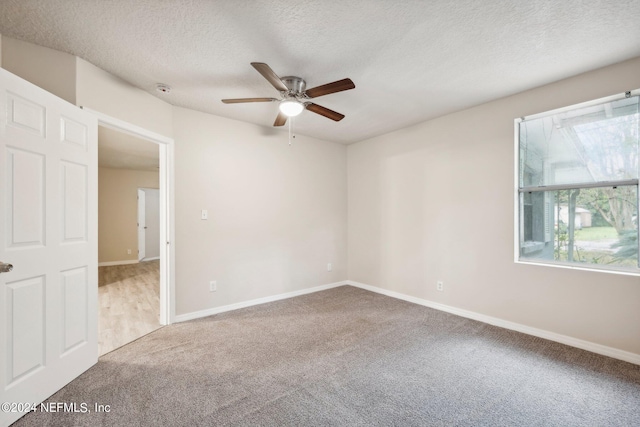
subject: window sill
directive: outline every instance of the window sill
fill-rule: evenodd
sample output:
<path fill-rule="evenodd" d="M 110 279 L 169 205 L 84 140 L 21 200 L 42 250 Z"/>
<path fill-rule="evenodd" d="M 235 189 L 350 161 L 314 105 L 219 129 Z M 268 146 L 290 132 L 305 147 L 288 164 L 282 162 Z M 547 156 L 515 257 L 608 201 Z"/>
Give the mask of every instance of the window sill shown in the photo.
<path fill-rule="evenodd" d="M 606 269 L 595 264 L 589 265 L 570 264 L 561 262 L 551 262 L 547 260 L 532 259 L 530 260 L 516 259 L 514 263 L 519 264 L 568 269 L 584 271 L 606 273 L 611 274 L 631 276 L 640 276 L 640 269 L 621 268 L 617 268 L 610 266 Z"/>

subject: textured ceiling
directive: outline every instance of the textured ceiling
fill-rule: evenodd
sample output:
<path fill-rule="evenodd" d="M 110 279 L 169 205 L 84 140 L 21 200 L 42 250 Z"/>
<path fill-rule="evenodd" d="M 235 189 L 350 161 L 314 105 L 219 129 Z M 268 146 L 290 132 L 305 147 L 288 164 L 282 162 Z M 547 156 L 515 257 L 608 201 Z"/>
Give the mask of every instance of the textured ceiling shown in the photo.
<path fill-rule="evenodd" d="M 402 127 L 640 55 L 640 0 L 484 0 L 429 1 L 367 0 L 226 1 L 203 0 L 0 0 L 0 34 L 74 54 L 172 104 L 270 127 L 277 113 L 276 103 L 224 105 L 219 100 L 223 98 L 278 96 L 276 90 L 249 65 L 251 61 L 268 63 L 279 76 L 294 75 L 303 77 L 311 87 L 348 77 L 356 83 L 356 89 L 315 99 L 318 104 L 345 114 L 347 118 L 337 123 L 307 111 L 295 120 L 295 132 L 327 140 L 348 143 L 396 130 Z M 168 96 L 154 91 L 157 81 L 173 86 Z"/>
<path fill-rule="evenodd" d="M 157 144 L 111 129 L 100 126 L 98 130 L 98 162 L 100 167 L 104 167 L 120 169 L 128 169 L 159 172 L 159 149 Z"/>

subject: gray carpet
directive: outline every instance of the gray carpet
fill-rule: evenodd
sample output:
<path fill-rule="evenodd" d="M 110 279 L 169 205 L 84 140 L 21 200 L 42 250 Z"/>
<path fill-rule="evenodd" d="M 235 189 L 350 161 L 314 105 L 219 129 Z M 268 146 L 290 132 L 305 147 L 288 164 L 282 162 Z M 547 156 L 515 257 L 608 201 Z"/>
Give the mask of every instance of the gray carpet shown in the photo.
<path fill-rule="evenodd" d="M 19 426 L 291 426 L 640 426 L 640 366 L 608 358 L 553 342 L 477 322 L 352 287 L 343 287 L 231 312 L 163 328 L 101 358 L 99 363 L 48 400 L 52 402 L 69 402 L 110 405 L 110 413 L 30 413 L 14 425 Z"/>

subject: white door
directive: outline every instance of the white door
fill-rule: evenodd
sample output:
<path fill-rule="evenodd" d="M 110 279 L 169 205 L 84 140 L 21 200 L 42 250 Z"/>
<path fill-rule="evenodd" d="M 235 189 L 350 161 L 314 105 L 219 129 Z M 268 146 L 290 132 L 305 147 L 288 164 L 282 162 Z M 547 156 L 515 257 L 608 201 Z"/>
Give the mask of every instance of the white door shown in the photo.
<path fill-rule="evenodd" d="M 144 189 L 145 197 L 145 258 L 147 260 L 159 259 L 160 253 L 160 224 L 159 215 L 160 211 L 159 204 L 159 189 L 150 189 Z"/>
<path fill-rule="evenodd" d="M 145 249 L 146 229 L 145 206 L 145 193 L 143 189 L 138 189 L 138 205 L 137 214 L 138 236 L 138 262 L 145 258 Z"/>
<path fill-rule="evenodd" d="M 0 403 L 39 403 L 61 388 L 97 362 L 98 355 L 97 332 L 97 120 L 86 112 L 0 68 L 0 262 L 12 264 L 14 270 L 0 274 Z M 0 412 L 0 425 L 7 425 L 24 415 L 24 407 L 16 406 Z"/>

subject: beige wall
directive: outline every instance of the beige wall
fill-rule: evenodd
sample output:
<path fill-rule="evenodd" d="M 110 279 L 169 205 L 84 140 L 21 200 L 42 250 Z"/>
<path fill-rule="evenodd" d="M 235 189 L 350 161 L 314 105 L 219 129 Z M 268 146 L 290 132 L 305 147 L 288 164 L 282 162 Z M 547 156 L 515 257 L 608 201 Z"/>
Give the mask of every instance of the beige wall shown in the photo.
<path fill-rule="evenodd" d="M 346 146 L 298 136 L 292 146 L 287 145 L 287 132 L 274 132 L 262 127 L 175 107 L 174 112 L 176 179 L 176 279 L 177 289 L 176 312 L 181 314 L 341 281 L 347 279 L 346 248 Z M 209 280 L 217 280 L 217 292 L 209 293 Z M 201 209 L 208 209 L 209 220 L 200 220 Z M 327 263 L 333 263 L 333 271 L 327 272 Z"/>
<path fill-rule="evenodd" d="M 171 105 L 91 64 L 81 58 L 77 58 L 76 105 L 82 106 L 128 122 L 154 132 L 168 137 L 172 137 L 172 112 Z"/>
<path fill-rule="evenodd" d="M 174 107 L 76 57 L 42 48 L 2 37 L 2 66 L 68 100 L 75 94 L 76 103 L 176 139 L 176 270 L 177 314 L 186 313 L 347 279 L 347 185 L 348 181 L 348 277 L 352 280 L 640 354 L 640 280 L 636 277 L 513 264 L 513 118 L 519 117 L 640 87 L 640 59 L 626 62 L 345 147 L 299 136 L 293 147 L 287 147 L 285 133 L 267 134 L 265 128 Z M 136 245 L 123 242 L 106 260 L 126 260 L 130 246 L 134 260 Z M 208 293 L 208 280 L 218 280 L 218 293 Z M 435 292 L 435 280 L 444 280 L 445 292 Z M 209 221 L 200 221 L 200 209 L 209 209 Z M 100 218 L 108 214 L 101 194 Z M 468 212 L 477 212 L 477 221 L 468 221 Z M 326 272 L 326 262 L 333 262 L 333 273 Z"/>
<path fill-rule="evenodd" d="M 349 236 L 349 279 L 436 302 L 635 353 L 640 355 L 640 278 L 636 277 L 518 264 L 514 264 L 514 118 L 640 88 L 640 58 L 633 60 L 433 120 L 389 134 L 348 146 Z M 436 291 L 436 280 L 444 280 L 445 292 Z M 475 213 L 472 221 L 469 212 Z"/>
<path fill-rule="evenodd" d="M 159 172 L 140 171 L 99 167 L 98 174 L 99 195 L 98 200 L 98 240 L 99 244 L 98 253 L 99 263 L 132 260 L 137 260 L 138 239 L 137 234 L 137 191 L 138 187 L 153 188 L 159 188 Z M 131 254 L 127 254 L 127 249 L 131 249 Z"/>
<path fill-rule="evenodd" d="M 3 36 L 2 41 L 2 67 L 9 71 L 71 103 L 75 103 L 76 93 L 76 56 Z"/>
<path fill-rule="evenodd" d="M 176 108 L 79 58 L 75 58 L 75 103 L 169 137 L 175 137 L 176 239 L 176 271 L 177 315 L 329 283 L 346 279 L 346 147 L 299 136 L 294 147 L 288 147 L 286 133 L 276 132 L 275 137 L 271 129 Z M 117 233 L 105 232 L 102 220 L 105 216 L 120 217 L 121 212 L 103 200 L 111 193 L 100 188 L 100 263 L 136 259 L 135 235 L 131 231 L 128 238 L 119 238 Z M 50 58 L 54 66 L 67 63 L 66 54 L 59 53 Z M 218 280 L 218 293 L 208 293 L 208 280 Z M 210 220 L 200 221 L 200 209 L 210 210 Z M 39 46 L 26 44 L 26 51 L 39 51 Z M 101 182 L 107 173 L 108 169 L 100 169 Z M 55 92 L 51 85 L 40 83 L 46 89 Z M 333 263 L 333 272 L 327 272 L 328 262 Z M 173 119 L 180 121 L 174 132 Z M 25 70 L 20 68 L 18 74 L 24 77 Z M 130 247 L 132 255 L 125 253 Z"/>
<path fill-rule="evenodd" d="M 0 60 L 3 68 L 70 102 L 120 119 L 168 137 L 172 137 L 172 110 L 170 104 L 118 78 L 82 59 L 72 55 L 26 42 L 2 36 L 1 41 Z"/>

